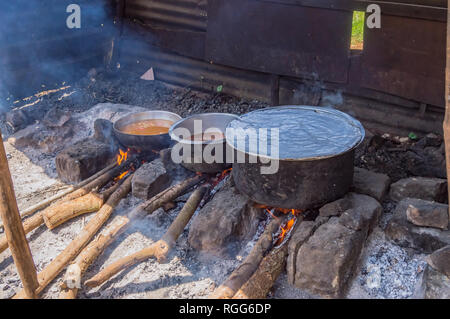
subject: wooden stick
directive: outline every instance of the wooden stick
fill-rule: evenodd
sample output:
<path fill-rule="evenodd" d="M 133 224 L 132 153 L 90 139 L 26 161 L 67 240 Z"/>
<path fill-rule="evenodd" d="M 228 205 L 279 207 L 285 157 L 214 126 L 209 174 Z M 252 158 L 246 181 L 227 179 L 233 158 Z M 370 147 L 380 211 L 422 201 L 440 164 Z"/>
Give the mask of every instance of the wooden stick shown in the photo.
<path fill-rule="evenodd" d="M 94 192 L 88 193 L 88 194 L 73 200 L 50 206 L 43 211 L 43 218 L 46 225 L 49 229 L 53 229 L 66 222 L 80 215 L 97 211 L 101 208 L 108 198 L 121 184 L 117 183 L 101 194 Z"/>
<path fill-rule="evenodd" d="M 45 208 L 54 202 L 85 186 L 102 175 L 106 173 L 117 165 L 115 162 L 99 172 L 75 186 L 71 186 L 59 194 L 57 194 L 35 205 L 28 208 L 20 213 L 22 219 L 33 214 L 38 211 Z M 0 221 L 0 228 L 3 227 L 3 223 Z"/>
<path fill-rule="evenodd" d="M 28 233 L 40 226 L 43 222 L 43 216 L 41 211 L 33 216 L 27 219 L 23 222 L 23 228 L 26 235 Z M 5 235 L 1 235 L 3 236 L 0 236 L 0 253 L 2 252 L 8 248 L 8 243 L 7 239 Z"/>
<path fill-rule="evenodd" d="M 108 171 L 87 184 L 87 185 L 73 192 L 62 198 L 56 203 L 53 205 L 58 205 L 63 202 L 73 200 L 87 194 L 94 189 L 105 185 L 109 181 L 113 178 L 119 175 L 124 168 L 125 167 L 115 167 L 109 170 Z M 44 223 L 43 210 L 35 215 L 24 221 L 23 226 L 26 234 L 27 234 L 38 227 Z M 8 244 L 5 235 L 1 235 L 0 238 L 0 253 L 8 248 Z"/>
<path fill-rule="evenodd" d="M 225 282 L 218 287 L 209 297 L 211 299 L 231 299 L 241 287 L 252 275 L 256 270 L 261 261 L 265 255 L 273 246 L 273 236 L 280 227 L 282 223 L 282 218 L 275 218 L 269 223 L 261 236 L 258 240 L 250 253 L 239 267 L 235 269 Z"/>
<path fill-rule="evenodd" d="M 264 257 L 255 273 L 250 278 L 237 292 L 232 299 L 265 299 L 268 293 L 283 270 L 285 268 L 288 251 L 288 245 L 284 244 L 281 248 L 271 251 L 268 255 Z"/>
<path fill-rule="evenodd" d="M 169 252 L 174 246 L 178 238 L 181 234 L 197 208 L 206 191 L 207 187 L 199 187 L 190 197 L 177 217 L 160 240 L 138 252 L 120 259 L 108 266 L 96 275 L 84 283 L 90 287 L 95 287 L 100 285 L 119 272 L 147 259 L 153 257 L 155 257 L 160 263 L 165 261 Z"/>
<path fill-rule="evenodd" d="M 202 175 L 197 175 L 190 178 L 163 191 L 157 195 L 143 203 L 131 212 L 131 215 L 140 215 L 144 209 L 147 213 L 151 213 L 163 206 L 166 203 L 174 200 L 180 196 L 184 194 L 190 189 L 201 182 L 207 178 Z M 136 216 L 130 216 L 133 218 Z"/>
<path fill-rule="evenodd" d="M 120 175 L 125 169 L 125 165 L 117 166 L 117 165 L 106 172 L 79 189 L 68 195 L 62 198 L 61 201 L 73 200 L 80 197 L 85 195 L 95 189 L 101 188 L 114 178 Z"/>
<path fill-rule="evenodd" d="M 57 202 L 53 205 L 76 199 L 87 194 L 96 188 L 104 186 L 110 180 L 119 175 L 124 168 L 123 166 L 114 166 L 107 170 L 108 167 L 103 170 L 105 172 L 81 188 L 69 194 L 62 198 Z M 28 218 L 32 221 L 25 220 L 24 224 L 25 234 L 27 234 L 40 226 L 44 223 L 44 216 L 42 211 L 30 218 Z M 8 243 L 4 234 L 0 238 L 0 253 L 4 251 L 8 247 Z"/>
<path fill-rule="evenodd" d="M 75 239 L 46 267 L 38 274 L 39 286 L 35 292 L 39 295 L 45 287 L 76 257 L 109 218 L 121 199 L 125 197 L 131 190 L 131 181 L 133 174 L 131 174 L 116 191 L 112 194 L 108 200 L 89 222 Z M 14 296 L 14 299 L 23 298 L 24 296 L 24 291 L 23 290 Z"/>
<path fill-rule="evenodd" d="M 59 299 L 75 299 L 79 288 L 81 288 L 81 279 L 82 277 L 89 267 L 111 242 L 113 242 L 116 236 L 120 235 L 126 228 L 130 221 L 127 217 L 121 216 L 117 216 L 110 226 L 98 236 L 82 251 L 71 265 L 67 269 Z"/>
<path fill-rule="evenodd" d="M 36 298 L 35 292 L 38 285 L 36 270 L 29 246 L 26 237 L 18 209 L 9 168 L 3 143 L 0 130 L 0 143 L 1 141 L 0 151 L 0 215 L 3 221 L 7 242 L 11 250 L 12 256 L 24 288 L 23 298 Z"/>

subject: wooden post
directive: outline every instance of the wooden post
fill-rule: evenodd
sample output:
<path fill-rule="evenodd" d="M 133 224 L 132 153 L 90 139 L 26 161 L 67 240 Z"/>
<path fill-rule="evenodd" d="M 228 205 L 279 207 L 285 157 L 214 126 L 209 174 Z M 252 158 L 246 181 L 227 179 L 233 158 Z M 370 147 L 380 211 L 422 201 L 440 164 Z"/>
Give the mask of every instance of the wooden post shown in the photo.
<path fill-rule="evenodd" d="M 446 110 L 443 128 L 444 134 L 446 157 L 447 178 L 450 178 L 450 101 L 449 97 L 450 91 L 450 35 L 450 0 L 448 1 L 447 24 L 447 31 L 446 62 L 446 75 L 445 96 Z M 450 199 L 450 186 L 449 188 L 449 201 Z"/>
<path fill-rule="evenodd" d="M 28 243 L 26 237 L 18 209 L 13 187 L 12 179 L 10 173 L 3 142 L 0 131 L 0 215 L 2 219 L 6 236 L 14 262 L 22 282 L 27 298 L 36 298 L 35 292 L 38 285 L 37 275 L 36 270 Z"/>

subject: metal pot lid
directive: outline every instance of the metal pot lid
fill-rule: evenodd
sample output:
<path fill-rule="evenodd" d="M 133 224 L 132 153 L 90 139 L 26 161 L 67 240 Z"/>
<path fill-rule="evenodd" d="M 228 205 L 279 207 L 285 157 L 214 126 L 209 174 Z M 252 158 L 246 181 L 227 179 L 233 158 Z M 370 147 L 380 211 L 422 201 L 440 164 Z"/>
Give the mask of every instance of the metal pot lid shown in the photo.
<path fill-rule="evenodd" d="M 312 160 L 337 156 L 353 149 L 363 140 L 365 133 L 364 129 L 360 122 L 347 114 L 329 107 L 299 106 L 282 106 L 278 107 L 271 107 L 254 111 L 243 115 L 228 124 L 226 134 L 227 143 L 234 149 L 252 155 L 281 160 Z M 279 149 L 272 148 L 272 140 L 274 136 L 269 129 L 279 129 Z M 257 143 L 249 143 L 250 139 L 248 134 L 238 133 L 241 129 L 245 130 L 253 129 L 257 136 Z M 261 133 L 267 130 L 267 134 Z"/>

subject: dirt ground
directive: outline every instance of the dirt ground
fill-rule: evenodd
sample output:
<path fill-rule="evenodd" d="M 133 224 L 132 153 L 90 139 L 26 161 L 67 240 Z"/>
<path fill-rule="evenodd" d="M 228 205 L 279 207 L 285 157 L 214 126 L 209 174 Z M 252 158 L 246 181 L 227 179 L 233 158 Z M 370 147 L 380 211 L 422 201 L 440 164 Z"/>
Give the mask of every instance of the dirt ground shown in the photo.
<path fill-rule="evenodd" d="M 92 107 L 98 103 L 113 103 L 128 104 L 149 109 L 160 109 L 172 111 L 184 116 L 195 113 L 220 111 L 241 114 L 267 105 L 263 103 L 217 94 L 206 94 L 164 85 L 158 82 L 112 77 L 105 72 L 94 77 L 89 76 L 65 90 L 44 96 L 38 103 L 22 108 L 30 124 L 41 118 L 42 114 L 55 107 L 71 111 L 78 120 L 90 129 L 74 134 L 72 142 L 91 134 L 95 119 L 108 117 L 113 120 L 119 114 L 94 114 Z M 234 259 L 224 259 L 198 253 L 187 244 L 187 227 L 165 265 L 152 260 L 146 261 L 115 277 L 100 288 L 90 289 L 83 288 L 79 294 L 79 298 L 206 298 L 213 289 L 223 281 L 249 252 L 255 239 L 246 244 Z M 384 239 L 382 228 L 392 211 L 392 204 L 386 201 L 384 220 L 371 236 L 361 257 L 361 266 L 348 294 L 348 298 L 405 298 L 420 297 L 420 281 L 424 264 L 423 257 L 393 245 Z M 24 209 L 61 191 L 65 185 L 56 178 L 54 159 L 57 152 L 44 154 L 31 148 L 19 150 L 6 141 L 5 146 L 14 183 L 19 208 Z M 84 278 L 89 278 L 112 261 L 136 251 L 158 240 L 175 217 L 183 203 L 179 202 L 177 208 L 167 213 L 160 210 L 131 227 L 106 250 L 91 267 Z M 28 235 L 30 245 L 38 271 L 42 270 L 75 237 L 92 215 L 81 217 L 51 231 L 42 226 Z M 391 161 L 392 156 L 401 156 L 398 151 L 388 152 L 386 147 L 371 148 L 371 143 L 363 145 L 357 153 L 356 165 L 364 167 L 376 167 L 378 171 L 391 173 L 393 180 L 413 174 L 405 168 L 403 160 Z M 20 287 L 20 281 L 9 253 L 5 251 L 0 256 L 0 298 L 11 298 Z M 285 273 L 280 276 L 269 298 L 317 298 L 305 292 L 290 286 Z M 129 195 L 114 212 L 119 215 L 126 214 L 129 208 L 138 204 L 139 200 Z M 43 298 L 58 298 L 62 274 L 43 293 Z M 0 123 L 5 139 L 20 128 L 6 124 L 4 115 Z M 393 143 L 389 148 L 405 148 L 405 143 Z M 13 106 L 18 107 L 29 104 L 30 100 L 17 102 Z M 383 271 L 383 278 L 376 278 Z M 373 285 L 374 280 L 380 283 Z"/>

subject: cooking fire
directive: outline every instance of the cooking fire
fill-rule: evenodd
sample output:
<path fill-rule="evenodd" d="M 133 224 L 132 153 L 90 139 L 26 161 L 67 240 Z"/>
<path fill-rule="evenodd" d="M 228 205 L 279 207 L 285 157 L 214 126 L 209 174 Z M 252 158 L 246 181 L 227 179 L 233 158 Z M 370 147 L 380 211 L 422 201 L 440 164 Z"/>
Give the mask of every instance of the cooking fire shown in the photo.
<path fill-rule="evenodd" d="M 243 305 L 230 299 L 267 299 L 267 306 L 279 299 L 450 299 L 450 225 L 448 180 L 449 122 L 449 99 L 445 98 L 445 63 L 446 5 L 379 1 L 366 9 L 365 1 L 320 4 L 310 1 L 207 0 L 203 1 L 121 0 L 71 4 L 30 0 L 19 6 L 6 1 L 0 11 L 3 25 L 0 35 L 0 137 L 0 299 L 213 299 Z M 183 312 L 214 315 L 218 310 L 184 302 Z M 258 314 L 247 300 L 237 314 Z M 164 307 L 168 315 L 182 308 Z M 284 314 L 269 307 L 266 314 Z"/>
<path fill-rule="evenodd" d="M 403 178 L 392 184 L 387 176 L 354 166 L 353 161 L 365 132 L 359 122 L 342 112 L 314 107 L 288 106 L 265 108 L 239 116 L 224 114 L 195 114 L 184 118 L 172 112 L 160 111 L 117 112 L 114 120 L 90 118 L 95 134 L 68 145 L 56 154 L 56 172 L 61 179 L 73 185 L 21 212 L 24 230 L 29 236 L 41 228 L 41 233 L 31 240 L 32 251 L 36 253 L 44 242 L 57 240 L 59 228 L 74 232 L 70 240 L 62 240 L 57 249 L 42 255 L 43 264 L 38 273 L 46 280 L 39 282 L 38 295 L 48 286 L 54 287 L 48 294 L 55 298 L 73 298 L 106 297 L 105 286 L 118 287 L 135 276 L 146 277 L 136 265 L 151 263 L 158 273 L 170 275 L 163 266 L 167 263 L 182 270 L 184 257 L 206 268 L 196 275 L 206 278 L 186 285 L 200 288 L 190 293 L 209 298 L 261 298 L 282 296 L 284 284 L 312 296 L 341 297 L 345 294 L 351 296 L 363 278 L 367 278 L 363 285 L 368 292 L 381 285 L 364 263 L 373 263 L 372 251 L 383 245 L 385 253 L 392 254 L 397 248 L 396 215 L 389 220 L 381 216 L 382 207 L 395 198 L 399 203 L 394 214 L 401 214 L 404 205 L 410 221 L 415 205 L 425 205 L 427 199 L 410 199 L 414 194 L 403 195 L 406 183 L 416 183 L 419 190 L 422 179 Z M 259 135 L 263 127 L 274 128 L 278 122 L 278 151 L 266 154 L 257 141 L 267 135 Z M 194 121 L 202 121 L 202 128 L 211 134 L 185 134 L 189 138 L 183 139 L 173 133 L 175 128 L 193 129 Z M 266 158 L 278 161 L 278 171 L 265 175 L 261 169 L 271 164 Z M 298 122 L 306 120 L 313 126 L 302 128 L 303 132 L 292 133 Z M 163 133 L 149 128 L 163 122 L 149 118 L 171 123 Z M 245 137 L 225 132 L 228 127 L 245 129 Z M 9 255 L 7 238 L 3 233 L 0 246 L 5 256 Z M 11 298 L 25 298 L 27 293 L 19 288 Z M 258 148 L 252 145 L 250 128 L 255 129 Z M 207 152 L 220 155 L 212 162 L 205 156 Z M 425 178 L 422 183 L 439 183 L 441 179 Z M 180 149 L 186 150 L 178 163 L 176 153 Z M 385 243 L 378 238 L 383 231 L 388 239 Z M 131 293 L 143 296 L 149 292 L 145 290 Z M 97 106 L 106 110 L 114 106 L 106 104 Z M 404 271 L 399 271 L 401 280 L 408 278 Z M 424 267 L 421 261 L 413 259 L 413 263 Z M 370 153 L 368 141 L 363 152 Z M 239 161 L 238 153 L 244 154 L 244 161 Z M 232 149 L 232 162 L 226 155 Z M 445 194 L 444 187 L 436 196 Z M 106 251 L 113 253 L 103 258 Z"/>

